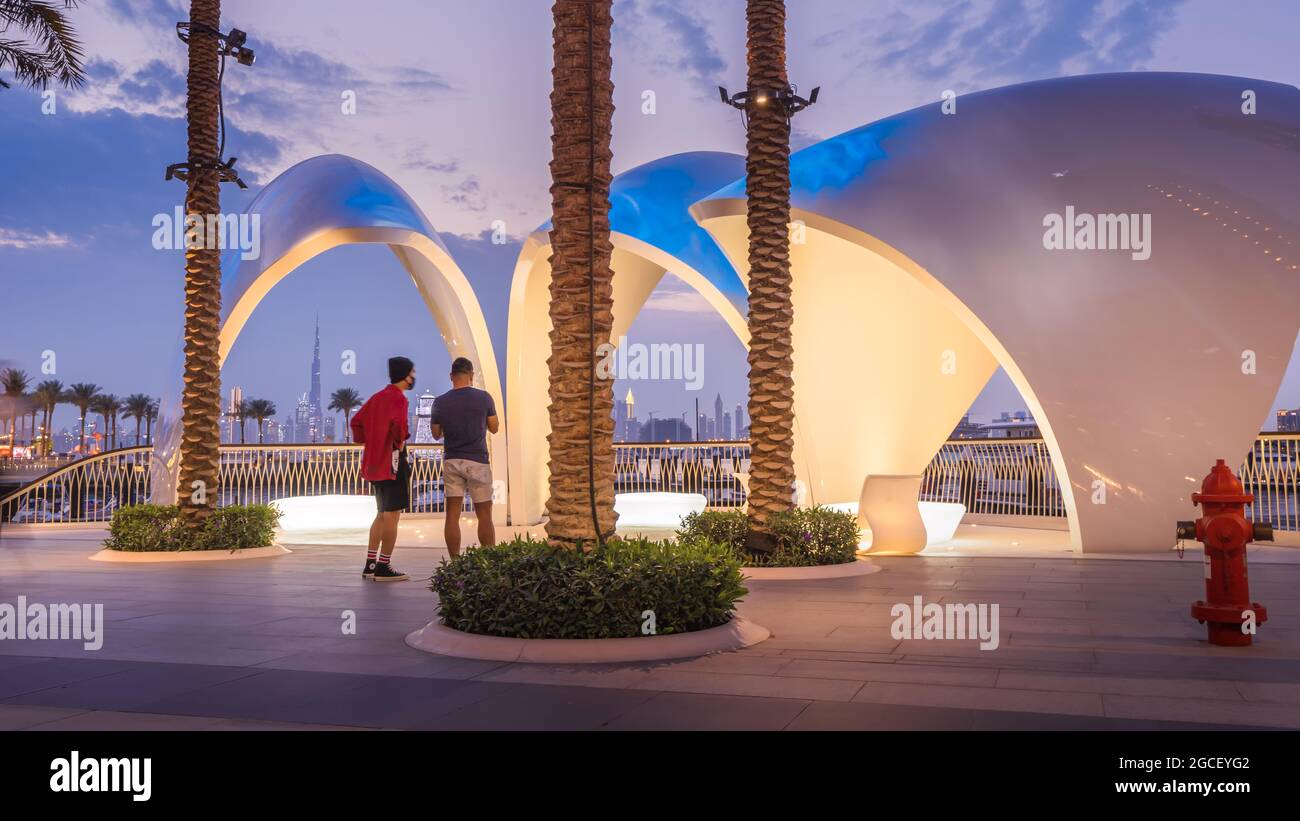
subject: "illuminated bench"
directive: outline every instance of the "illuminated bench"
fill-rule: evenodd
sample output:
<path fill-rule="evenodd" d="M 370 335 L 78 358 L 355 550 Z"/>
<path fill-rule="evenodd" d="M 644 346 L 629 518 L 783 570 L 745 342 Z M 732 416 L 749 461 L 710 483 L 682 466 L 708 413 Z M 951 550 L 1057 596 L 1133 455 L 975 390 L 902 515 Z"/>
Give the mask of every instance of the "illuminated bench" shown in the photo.
<path fill-rule="evenodd" d="M 662 492 L 616 493 L 614 508 L 618 516 L 618 528 L 623 529 L 633 528 L 656 529 L 677 529 L 686 515 L 703 511 L 707 505 L 707 499 L 703 494 Z"/>
<path fill-rule="evenodd" d="M 269 504 L 281 512 L 279 529 L 289 531 L 349 529 L 368 529 L 375 517 L 377 508 L 375 498 L 369 495 L 323 495 L 290 497 L 273 501 Z"/>

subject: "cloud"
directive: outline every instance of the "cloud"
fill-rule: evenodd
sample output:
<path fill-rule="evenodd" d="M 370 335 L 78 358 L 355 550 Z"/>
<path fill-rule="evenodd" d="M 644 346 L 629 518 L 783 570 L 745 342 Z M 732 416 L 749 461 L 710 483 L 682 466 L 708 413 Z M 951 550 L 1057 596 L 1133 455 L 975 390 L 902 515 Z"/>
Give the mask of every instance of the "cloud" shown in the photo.
<path fill-rule="evenodd" d="M 664 278 L 646 301 L 643 310 L 679 314 L 716 314 L 714 308 L 697 292 L 683 281 L 672 275 L 664 276 Z"/>
<path fill-rule="evenodd" d="M 67 235 L 56 233 L 48 230 L 42 233 L 24 231 L 0 227 L 0 248 L 10 248 L 21 250 L 68 247 L 74 244 Z"/>
<path fill-rule="evenodd" d="M 480 182 L 476 176 L 470 175 L 457 184 L 451 185 L 442 185 L 441 190 L 445 202 L 473 212 L 483 212 L 488 208 L 482 191 Z"/>
<path fill-rule="evenodd" d="M 430 159 L 425 155 L 431 150 L 427 143 L 419 146 L 414 146 L 407 150 L 404 160 L 400 166 L 405 170 L 424 171 L 439 174 L 451 174 L 460 170 L 462 164 L 458 159 L 452 158 L 441 161 Z"/>
<path fill-rule="evenodd" d="M 938 83 L 963 90 L 1075 73 L 1141 70 L 1153 57 L 1154 43 L 1175 24 L 1183 0 L 965 0 L 955 5 L 921 1 L 881 17 L 868 16 L 816 39 L 818 47 L 837 47 L 861 69 Z"/>
<path fill-rule="evenodd" d="M 651 67 L 658 73 L 681 73 L 705 96 L 712 97 L 728 66 L 719 49 L 705 18 L 698 10 L 698 5 L 680 0 L 619 0 L 614 9 L 615 39 L 634 53 L 650 56 Z"/>
<path fill-rule="evenodd" d="M 120 79 L 119 91 L 135 103 L 157 104 L 167 99 L 185 95 L 185 78 L 161 60 L 153 60 L 143 68 L 133 72 L 126 80 L 121 80 L 120 74 L 113 79 Z"/>

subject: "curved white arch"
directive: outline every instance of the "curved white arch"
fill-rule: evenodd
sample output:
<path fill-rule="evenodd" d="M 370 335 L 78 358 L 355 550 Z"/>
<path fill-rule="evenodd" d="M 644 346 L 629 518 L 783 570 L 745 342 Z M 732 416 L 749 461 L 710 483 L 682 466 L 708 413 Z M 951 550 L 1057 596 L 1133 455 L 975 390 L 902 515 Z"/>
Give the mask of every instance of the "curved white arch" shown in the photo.
<path fill-rule="evenodd" d="M 792 158 L 793 203 L 816 244 L 843 243 L 879 255 L 881 246 L 899 252 L 893 264 L 930 292 L 1007 370 L 1043 428 L 1062 484 L 1076 548 L 1088 552 L 1161 550 L 1172 543 L 1171 523 L 1194 512 L 1189 496 L 1217 457 L 1234 463 L 1247 453 L 1275 397 L 1300 331 L 1300 222 L 1300 90 L 1266 81 L 1217 76 L 1143 73 L 1064 78 L 962 96 L 952 117 L 935 104 L 879 121 L 807 148 Z M 1053 217 L 1132 214 L 1149 226 L 1149 256 L 1132 239 L 1123 247 L 1084 251 L 1054 247 L 1045 230 Z M 721 224 L 744 197 L 738 182 L 692 207 L 724 246 L 736 245 L 735 230 Z M 1259 113 L 1247 116 L 1240 108 L 1242 89 L 1255 91 Z"/>
<path fill-rule="evenodd" d="M 987 343 L 956 316 L 950 296 L 921 284 L 928 275 L 901 252 L 870 236 L 803 209 L 793 208 L 790 217 L 803 235 L 791 245 L 794 356 L 795 414 L 803 438 L 799 450 L 800 477 L 808 482 L 813 504 L 841 504 L 860 500 L 868 476 L 919 478 L 998 367 Z M 692 213 L 715 238 L 747 281 L 748 230 L 744 198 L 707 199 L 692 208 Z"/>
<path fill-rule="evenodd" d="M 748 345 L 745 288 L 714 241 L 691 219 L 687 210 L 690 203 L 743 173 L 743 157 L 715 152 L 693 152 L 667 157 L 617 174 L 611 186 L 611 229 L 613 281 L 613 341 L 623 336 L 666 271 L 675 274 L 703 296 L 743 344 Z M 528 237 L 517 260 L 510 294 L 507 349 L 507 417 L 513 432 L 509 440 L 511 522 L 530 525 L 542 519 L 548 491 L 549 384 L 546 363 L 550 351 L 549 330 L 550 239 L 547 225 Z"/>
<path fill-rule="evenodd" d="M 550 431 L 547 360 L 550 354 L 549 284 L 551 279 L 549 234 L 540 230 L 528 238 L 517 262 L 510 293 L 507 350 L 507 418 L 513 434 L 508 441 L 511 521 L 516 524 L 538 522 L 544 514 L 549 474 L 547 440 Z M 621 232 L 611 232 L 614 303 L 611 341 L 624 337 L 638 313 L 665 273 L 670 271 L 695 289 L 715 309 L 744 346 L 748 346 L 749 333 L 744 315 L 721 290 L 697 269 L 657 247 Z"/>
<path fill-rule="evenodd" d="M 222 366 L 255 308 L 278 282 L 309 260 L 340 245 L 366 243 L 387 245 L 405 268 L 434 319 L 451 357 L 466 356 L 476 363 L 476 382 L 504 408 L 500 376 L 485 318 L 470 283 L 418 207 L 393 181 L 365 163 L 336 154 L 310 159 L 291 168 L 267 185 L 247 210 L 275 230 L 262 236 L 263 253 L 257 259 L 243 260 L 235 252 L 223 259 L 222 318 L 219 340 L 219 360 Z M 171 393 L 163 399 L 151 473 L 153 501 L 164 503 L 174 502 L 179 464 L 181 370 L 178 363 Z M 489 437 L 489 449 L 496 474 L 500 477 L 506 441 L 506 425 Z M 504 522 L 504 506 L 497 506 L 493 516 Z"/>

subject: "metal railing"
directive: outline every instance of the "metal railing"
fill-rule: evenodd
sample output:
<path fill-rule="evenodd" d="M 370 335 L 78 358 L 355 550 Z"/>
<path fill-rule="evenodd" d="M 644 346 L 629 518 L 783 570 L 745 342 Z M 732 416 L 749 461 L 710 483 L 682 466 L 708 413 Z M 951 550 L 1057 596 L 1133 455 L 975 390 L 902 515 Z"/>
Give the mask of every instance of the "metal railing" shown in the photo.
<path fill-rule="evenodd" d="M 1066 517 L 1061 491 L 1045 441 L 1040 438 L 1028 439 L 968 440 L 951 440 L 945 443 L 923 473 L 920 500 L 964 504 L 968 513 L 1012 516 Z"/>
<path fill-rule="evenodd" d="M 149 500 L 151 446 L 120 449 L 90 456 L 54 471 L 0 500 L 0 522 L 15 524 L 72 523 L 100 523 L 110 521 L 115 509 Z M 370 494 L 370 484 L 359 477 L 362 446 L 349 444 L 221 445 L 217 505 L 264 503 L 293 496 Z M 408 450 L 411 467 L 411 513 L 437 513 L 446 509 L 441 484 L 441 445 L 409 445 Z"/>
<path fill-rule="evenodd" d="M 705 496 L 710 507 L 721 508 L 742 507 L 745 501 L 744 486 L 736 474 L 748 473 L 750 465 L 750 447 L 748 442 L 727 441 L 709 442 L 657 443 L 615 443 L 615 493 L 650 492 L 672 492 L 697 493 Z"/>
<path fill-rule="evenodd" d="M 920 499 L 963 503 L 969 513 L 1027 517 L 1065 517 L 1065 506 L 1045 441 L 1036 438 L 1011 440 L 949 440 L 923 473 Z M 0 523 L 107 522 L 117 508 L 149 499 L 151 447 L 131 447 L 94 455 L 61 467 L 0 500 Z M 370 485 L 358 476 L 362 446 L 346 444 L 222 445 L 218 504 L 263 503 L 291 496 L 370 493 Z M 712 508 L 735 508 L 745 504 L 745 487 L 737 475 L 750 471 L 750 448 L 747 442 L 615 443 L 615 492 L 687 492 L 703 494 Z M 1249 492 L 1257 496 L 1252 517 L 1272 522 L 1278 531 L 1300 531 L 1300 434 L 1261 434 L 1238 473 Z M 411 445 L 411 513 L 439 513 L 445 509 L 441 478 L 442 450 L 441 445 Z"/>
<path fill-rule="evenodd" d="M 1255 495 L 1255 502 L 1248 515 L 1254 520 L 1271 522 L 1278 531 L 1300 531 L 1300 510 L 1297 505 L 1300 498 L 1300 433 L 1261 434 L 1238 474 L 1247 492 Z"/>

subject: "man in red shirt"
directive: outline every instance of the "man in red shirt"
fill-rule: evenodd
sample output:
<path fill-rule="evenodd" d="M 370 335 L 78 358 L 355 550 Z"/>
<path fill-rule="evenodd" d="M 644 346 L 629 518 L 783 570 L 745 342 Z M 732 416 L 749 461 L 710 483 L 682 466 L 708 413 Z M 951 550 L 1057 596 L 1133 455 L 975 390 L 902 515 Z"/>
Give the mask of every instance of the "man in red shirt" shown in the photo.
<path fill-rule="evenodd" d="M 350 421 L 353 441 L 364 445 L 360 476 L 373 484 L 377 505 L 377 514 L 370 528 L 367 557 L 362 576 L 377 581 L 402 581 L 409 577 L 391 566 L 391 558 L 395 545 L 400 515 L 409 505 L 410 468 L 405 443 L 410 436 L 408 420 L 409 404 L 403 392 L 413 389 L 416 379 L 414 364 L 409 358 L 399 356 L 388 359 L 390 384 L 369 398 Z"/>

